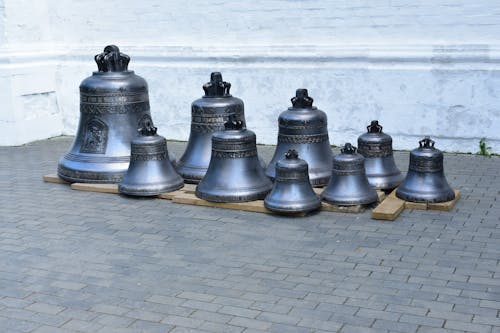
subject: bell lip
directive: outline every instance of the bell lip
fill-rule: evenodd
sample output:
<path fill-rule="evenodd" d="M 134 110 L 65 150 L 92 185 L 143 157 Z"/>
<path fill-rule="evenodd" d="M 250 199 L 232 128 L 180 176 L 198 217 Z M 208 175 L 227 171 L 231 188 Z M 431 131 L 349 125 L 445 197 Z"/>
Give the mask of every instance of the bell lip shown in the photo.
<path fill-rule="evenodd" d="M 394 189 L 399 186 L 403 182 L 405 178 L 401 172 L 386 176 L 374 175 L 370 175 L 366 173 L 366 176 L 370 185 L 375 189 L 380 190 L 390 190 Z"/>
<path fill-rule="evenodd" d="M 134 186 L 130 186 L 126 184 L 118 184 L 118 190 L 121 194 L 125 194 L 131 196 L 154 196 L 175 191 L 180 189 L 184 187 L 184 181 L 174 184 L 162 185 L 157 189 L 153 190 L 151 189 L 147 189 L 148 185 L 151 186 L 151 184 L 143 184 L 145 189 L 141 189 L 141 185 Z"/>
<path fill-rule="evenodd" d="M 199 190 L 199 186 L 197 186 L 195 192 L 195 196 L 201 199 L 212 202 L 226 203 L 245 202 L 255 201 L 259 200 L 263 200 L 272 189 L 272 183 L 269 185 L 262 186 L 255 188 L 251 189 L 255 191 L 249 194 L 243 193 L 242 195 L 238 195 L 236 191 L 229 195 L 223 195 L 217 194 L 205 193 Z M 227 190 L 230 191 L 230 189 Z"/>
<path fill-rule="evenodd" d="M 406 201 L 418 203 L 439 203 L 446 202 L 454 200 L 456 196 L 454 191 L 451 188 L 445 191 L 430 193 L 431 192 L 418 192 L 414 191 L 414 193 L 423 195 L 421 197 L 408 194 L 403 192 L 404 188 L 401 192 L 398 187 L 396 191 L 396 196 L 401 199 Z M 432 197 L 429 197 L 430 194 L 432 194 Z M 428 198 L 425 198 L 426 194 Z"/>
<path fill-rule="evenodd" d="M 206 173 L 207 169 L 208 168 L 201 168 L 197 169 L 183 165 L 181 165 L 177 164 L 175 168 L 178 174 L 183 178 L 185 183 L 196 184 L 197 184 L 202 180 Z M 200 170 L 200 172 L 196 172 L 195 170 Z"/>
<path fill-rule="evenodd" d="M 272 211 L 286 213 L 305 213 L 315 211 L 321 209 L 321 201 L 318 196 L 318 201 L 312 201 L 304 206 L 300 207 L 287 206 L 287 203 L 293 204 L 290 201 L 286 202 L 282 201 L 280 206 L 277 201 L 264 200 L 264 207 Z"/>
<path fill-rule="evenodd" d="M 344 206 L 366 205 L 373 204 L 377 202 L 378 200 L 378 196 L 374 189 L 374 193 L 371 197 L 367 197 L 360 200 L 336 200 L 330 199 L 324 196 L 322 192 L 321 196 L 321 200 L 327 203 L 335 205 Z"/>
<path fill-rule="evenodd" d="M 70 183 L 96 183 L 115 184 L 120 183 L 128 168 L 118 172 L 102 172 L 79 170 L 73 169 L 62 165 L 59 163 L 57 173 L 58 177 Z M 82 175 L 81 177 L 77 177 L 76 174 Z"/>

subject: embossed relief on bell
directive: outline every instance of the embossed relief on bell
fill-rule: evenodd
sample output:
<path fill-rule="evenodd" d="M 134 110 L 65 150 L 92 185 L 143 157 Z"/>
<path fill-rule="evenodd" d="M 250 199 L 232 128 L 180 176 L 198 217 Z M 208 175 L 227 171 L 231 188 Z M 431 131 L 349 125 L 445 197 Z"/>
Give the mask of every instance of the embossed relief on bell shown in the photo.
<path fill-rule="evenodd" d="M 385 157 L 393 155 L 392 146 L 392 141 L 387 142 L 377 143 L 372 143 L 366 142 L 362 145 L 359 145 L 358 152 L 364 156 L 365 157 Z"/>
<path fill-rule="evenodd" d="M 105 154 L 108 138 L 108 126 L 101 120 L 97 118 L 92 118 L 87 122 L 86 127 L 84 131 L 84 137 L 80 152 L 83 153 L 101 154 Z"/>
<path fill-rule="evenodd" d="M 328 134 L 324 134 L 320 134 L 302 135 L 289 135 L 279 134 L 278 137 L 278 143 L 289 143 L 306 144 L 321 143 L 329 140 Z"/>
<path fill-rule="evenodd" d="M 131 93 L 124 95 L 111 94 L 101 95 L 90 95 L 80 92 L 80 112 L 83 114 L 116 114 L 135 113 L 139 113 L 150 109 L 149 101 L 147 92 Z"/>
<path fill-rule="evenodd" d="M 409 170 L 421 172 L 439 172 L 443 170 L 443 156 L 434 157 L 418 156 L 410 155 L 410 159 Z"/>

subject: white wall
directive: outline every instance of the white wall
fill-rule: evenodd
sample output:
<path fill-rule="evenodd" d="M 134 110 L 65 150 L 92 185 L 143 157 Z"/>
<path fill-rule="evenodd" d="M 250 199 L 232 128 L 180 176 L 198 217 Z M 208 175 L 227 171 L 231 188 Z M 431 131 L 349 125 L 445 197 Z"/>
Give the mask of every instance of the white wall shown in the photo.
<path fill-rule="evenodd" d="M 354 141 L 371 119 L 378 119 L 392 136 L 396 149 L 412 149 L 423 135 L 432 135 L 440 148 L 449 151 L 477 152 L 479 139 L 485 136 L 494 152 L 500 151 L 500 2 L 487 0 L 367 0 L 333 1 L 317 0 L 303 1 L 281 0 L 231 1 L 92 0 L 72 1 L 38 0 L 34 9 L 32 0 L 0 0 L 0 10 L 5 12 L 0 21 L 0 32 L 5 31 L 0 53 L 0 96 L 11 102 L 9 107 L 0 109 L 0 145 L 10 145 L 62 134 L 75 134 L 78 118 L 78 84 L 96 68 L 92 58 L 107 44 L 114 43 L 133 58 L 129 66 L 149 82 L 153 118 L 166 138 L 186 140 L 189 134 L 190 102 L 202 95 L 201 85 L 208 80 L 211 71 L 222 71 L 224 79 L 232 83 L 232 93 L 245 101 L 248 126 L 256 132 L 259 142 L 275 144 L 278 114 L 288 107 L 296 88 L 307 87 L 317 106 L 328 113 L 331 143 L 339 145 L 346 141 Z"/>

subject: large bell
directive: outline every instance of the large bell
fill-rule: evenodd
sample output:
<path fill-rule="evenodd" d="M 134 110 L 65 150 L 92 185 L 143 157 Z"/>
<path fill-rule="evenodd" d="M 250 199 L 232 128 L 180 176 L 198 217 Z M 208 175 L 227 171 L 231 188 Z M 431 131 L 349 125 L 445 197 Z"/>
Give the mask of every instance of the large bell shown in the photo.
<path fill-rule="evenodd" d="M 103 183 L 118 183 L 128 169 L 130 156 L 130 146 L 132 139 L 136 137 L 140 121 L 145 115 L 150 116 L 150 110 L 147 84 L 145 80 L 128 69 L 129 57 L 119 51 L 118 47 L 112 45 L 105 47 L 104 52 L 95 56 L 98 70 L 80 84 L 80 118 L 78 130 L 72 148 L 59 162 L 58 171 L 59 177 L 70 182 Z"/>
<path fill-rule="evenodd" d="M 224 130 L 224 123 L 228 120 L 229 116 L 234 115 L 244 122 L 244 105 L 241 99 L 231 96 L 229 92 L 231 83 L 223 81 L 221 73 L 214 71 L 211 75 L 211 81 L 202 86 L 205 92 L 205 96 L 194 101 L 191 106 L 192 119 L 191 122 L 191 131 L 187 147 L 183 155 L 179 160 L 177 164 L 177 170 L 184 179 L 186 183 L 192 183 L 197 184 L 204 176 L 207 171 L 211 157 L 212 133 Z"/>
<path fill-rule="evenodd" d="M 232 116 L 225 124 L 225 130 L 214 133 L 212 139 L 212 153 L 210 163 L 207 171 L 204 177 L 199 183 L 196 188 L 196 196 L 208 201 L 221 202 L 242 202 L 263 199 L 272 187 L 272 183 L 266 176 L 258 158 L 256 143 L 256 137 L 253 131 L 245 129 L 243 121 Z"/>
<path fill-rule="evenodd" d="M 183 179 L 176 172 L 171 162 L 168 157 L 167 142 L 165 138 L 156 134 L 157 128 L 153 126 L 152 120 L 149 115 L 145 115 L 139 130 L 141 135 L 131 141 L 131 155 L 130 164 L 127 172 L 119 185 L 119 192 L 129 195 L 140 196 L 152 196 L 176 190 L 182 188 L 184 185 Z"/>
<path fill-rule="evenodd" d="M 295 97 L 291 99 L 293 106 L 280 114 L 278 119 L 279 125 L 278 141 L 274 155 L 266 170 L 266 174 L 274 180 L 276 173 L 276 164 L 285 154 L 290 149 L 294 149 L 298 152 L 302 159 L 306 161 L 309 167 L 309 176 L 311 184 L 316 187 L 320 187 L 326 185 L 331 175 L 331 164 L 332 154 L 329 141 L 327 126 L 327 114 L 313 106 L 312 107 L 313 99 L 308 94 L 307 89 L 297 89 Z"/>
<path fill-rule="evenodd" d="M 413 202 L 432 203 L 444 202 L 452 200 L 456 197 L 453 190 L 449 185 L 444 175 L 443 162 L 443 153 L 434 147 L 434 141 L 426 136 L 423 140 L 419 141 L 419 147 L 410 152 L 410 160 L 408 172 L 405 179 L 396 191 L 396 196 L 404 200 Z"/>
<path fill-rule="evenodd" d="M 382 127 L 375 119 L 367 128 L 367 132 L 358 137 L 358 152 L 365 157 L 365 165 L 366 175 L 371 186 L 377 189 L 386 190 L 391 190 L 395 188 L 402 182 L 404 177 L 396 165 L 394 159 L 392 147 L 392 138 L 387 134 L 382 132 Z"/>
<path fill-rule="evenodd" d="M 280 160 L 276 164 L 276 176 L 274 186 L 271 192 L 265 197 L 264 204 L 267 209 L 274 211 L 288 213 L 309 212 L 321 208 L 321 201 L 314 191 L 309 181 L 308 168 L 308 163 L 299 158 L 297 151 L 291 149 L 285 154 L 285 158 Z"/>
<path fill-rule="evenodd" d="M 370 185 L 366 177 L 363 156 L 357 153 L 355 148 L 350 143 L 346 143 L 344 147 L 341 149 L 341 153 L 333 157 L 332 177 L 328 185 L 321 194 L 322 200 L 332 204 L 341 205 L 358 205 L 374 203 L 378 200 L 378 196 L 376 192 Z"/>

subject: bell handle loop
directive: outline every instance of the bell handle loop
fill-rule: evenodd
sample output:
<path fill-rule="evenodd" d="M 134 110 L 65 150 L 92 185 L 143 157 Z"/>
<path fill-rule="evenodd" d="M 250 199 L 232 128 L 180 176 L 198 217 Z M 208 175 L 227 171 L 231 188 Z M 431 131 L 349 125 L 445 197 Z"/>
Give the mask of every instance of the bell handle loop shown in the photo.
<path fill-rule="evenodd" d="M 144 136 L 152 136 L 156 135 L 157 131 L 157 127 L 154 126 L 151 118 L 147 115 L 146 115 L 141 119 L 140 123 L 140 127 L 138 130 L 139 133 Z"/>
<path fill-rule="evenodd" d="M 130 57 L 123 53 L 121 53 L 118 47 L 114 45 L 107 45 L 102 53 L 95 55 L 94 59 L 97 64 L 99 72 L 122 72 L 128 70 L 128 65 L 130 61 Z"/>
<path fill-rule="evenodd" d="M 428 136 L 425 137 L 425 138 L 419 141 L 419 146 L 422 148 L 434 148 L 435 142 Z"/>
<path fill-rule="evenodd" d="M 346 143 L 342 149 L 341 147 L 341 153 L 346 154 L 352 154 L 356 153 L 356 147 L 352 146 L 351 143 Z"/>
<path fill-rule="evenodd" d="M 383 127 L 379 124 L 377 120 L 375 120 L 371 122 L 371 123 L 367 128 L 368 133 L 382 133 L 382 131 Z"/>
<path fill-rule="evenodd" d="M 298 159 L 299 154 L 298 153 L 295 149 L 289 149 L 285 154 L 285 158 L 289 160 L 292 159 Z"/>
<path fill-rule="evenodd" d="M 309 97 L 308 92 L 308 91 L 309 90 L 301 88 L 303 89 L 297 89 L 296 92 L 296 96 L 291 99 L 292 104 L 294 108 L 312 108 L 313 101 L 314 101 L 312 97 Z"/>
<path fill-rule="evenodd" d="M 228 82 L 223 81 L 222 76 L 220 72 L 211 72 L 210 82 L 207 83 L 203 85 L 203 89 L 205 92 L 205 96 L 228 96 L 230 93 L 231 84 Z"/>

